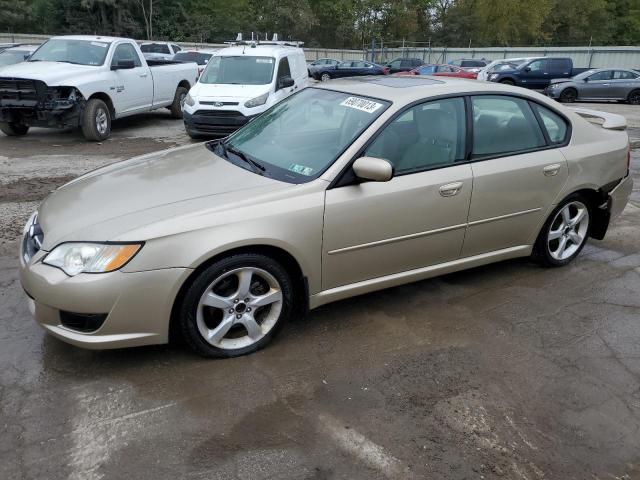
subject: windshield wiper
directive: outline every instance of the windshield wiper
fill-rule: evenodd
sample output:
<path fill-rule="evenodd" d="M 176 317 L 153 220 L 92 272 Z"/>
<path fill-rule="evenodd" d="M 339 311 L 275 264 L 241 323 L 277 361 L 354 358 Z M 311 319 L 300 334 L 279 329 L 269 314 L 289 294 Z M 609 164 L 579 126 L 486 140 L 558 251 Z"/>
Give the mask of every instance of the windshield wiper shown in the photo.
<path fill-rule="evenodd" d="M 222 141 L 220 144 L 225 154 L 228 152 L 232 153 L 250 165 L 251 165 L 254 172 L 260 174 L 266 170 L 264 166 L 258 162 L 253 159 L 249 157 L 243 152 L 233 147 L 232 145 Z M 256 171 L 257 168 L 260 172 Z"/>

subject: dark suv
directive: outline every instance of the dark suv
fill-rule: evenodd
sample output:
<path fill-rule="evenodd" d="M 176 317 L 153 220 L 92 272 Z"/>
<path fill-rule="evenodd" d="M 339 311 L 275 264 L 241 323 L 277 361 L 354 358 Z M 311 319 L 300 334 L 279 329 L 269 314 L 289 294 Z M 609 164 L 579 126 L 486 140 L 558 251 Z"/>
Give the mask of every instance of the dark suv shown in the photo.
<path fill-rule="evenodd" d="M 412 70 L 424 64 L 423 60 L 416 58 L 397 58 L 385 65 L 390 69 L 389 72 L 391 74 L 399 72 L 408 71 Z"/>

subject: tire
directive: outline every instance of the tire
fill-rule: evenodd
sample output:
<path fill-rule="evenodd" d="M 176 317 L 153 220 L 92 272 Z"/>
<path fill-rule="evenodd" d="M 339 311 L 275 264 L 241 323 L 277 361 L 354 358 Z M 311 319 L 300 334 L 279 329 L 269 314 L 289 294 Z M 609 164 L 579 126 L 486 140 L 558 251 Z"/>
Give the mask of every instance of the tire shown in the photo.
<path fill-rule="evenodd" d="M 589 201 L 581 194 L 572 194 L 560 203 L 552 212 L 542 228 L 534 246 L 532 257 L 535 261 L 546 267 L 558 267 L 566 265 L 576 258 L 586 243 L 591 231 L 591 220 L 593 216 Z"/>
<path fill-rule="evenodd" d="M 90 141 L 103 141 L 110 137 L 111 129 L 111 117 L 109 109 L 105 103 L 99 99 L 90 99 L 86 104 L 83 115 L 81 128 L 85 138 Z"/>
<path fill-rule="evenodd" d="M 627 98 L 627 102 L 630 104 L 635 105 L 640 105 L 640 90 L 632 90 L 634 91 L 630 92 Z"/>
<path fill-rule="evenodd" d="M 234 255 L 215 262 L 200 273 L 192 282 L 187 289 L 179 309 L 179 324 L 184 339 L 195 352 L 205 357 L 229 358 L 255 352 L 268 344 L 291 316 L 294 308 L 294 289 L 288 273 L 278 262 L 264 255 L 247 253 Z"/>
<path fill-rule="evenodd" d="M 564 90 L 563 90 L 560 95 L 559 97 L 559 101 L 563 103 L 573 103 L 577 100 L 578 94 L 578 92 L 573 88 L 568 88 Z"/>
<path fill-rule="evenodd" d="M 177 119 L 182 119 L 183 117 L 182 110 L 182 106 L 185 98 L 188 93 L 188 89 L 179 86 L 176 90 L 174 97 L 173 103 L 171 105 L 169 109 L 171 113 L 171 117 Z"/>
<path fill-rule="evenodd" d="M 0 129 L 5 135 L 10 136 L 21 136 L 26 135 L 29 129 L 29 126 L 14 122 L 0 122 Z"/>
<path fill-rule="evenodd" d="M 515 86 L 515 82 L 513 80 L 509 79 L 505 79 L 498 82 L 504 85 L 506 85 Z"/>
<path fill-rule="evenodd" d="M 331 78 L 330 74 L 326 73 L 323 73 L 320 77 L 320 81 L 325 82 L 326 82 L 332 79 Z"/>

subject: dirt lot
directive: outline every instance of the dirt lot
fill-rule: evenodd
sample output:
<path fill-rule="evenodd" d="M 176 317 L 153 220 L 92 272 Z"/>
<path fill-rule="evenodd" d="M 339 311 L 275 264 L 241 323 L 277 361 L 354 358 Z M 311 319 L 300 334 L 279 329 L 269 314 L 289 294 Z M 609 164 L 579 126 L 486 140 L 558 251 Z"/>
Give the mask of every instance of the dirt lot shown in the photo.
<path fill-rule="evenodd" d="M 101 145 L 85 143 L 77 133 L 39 130 L 22 139 L 0 138 L 0 414 L 0 479 L 188 478 L 193 479 L 529 479 L 640 479 L 640 151 L 634 151 L 632 166 L 636 186 L 631 203 L 603 242 L 592 241 L 573 265 L 546 271 L 525 260 L 509 261 L 331 304 L 288 326 L 275 343 L 260 353 L 233 360 L 205 361 L 176 345 L 100 352 L 77 349 L 45 335 L 30 317 L 17 277 L 17 236 L 26 218 L 48 191 L 85 171 L 138 154 L 188 142 L 180 123 L 158 113 L 115 123 L 114 137 Z M 610 105 L 638 122 L 637 107 Z"/>

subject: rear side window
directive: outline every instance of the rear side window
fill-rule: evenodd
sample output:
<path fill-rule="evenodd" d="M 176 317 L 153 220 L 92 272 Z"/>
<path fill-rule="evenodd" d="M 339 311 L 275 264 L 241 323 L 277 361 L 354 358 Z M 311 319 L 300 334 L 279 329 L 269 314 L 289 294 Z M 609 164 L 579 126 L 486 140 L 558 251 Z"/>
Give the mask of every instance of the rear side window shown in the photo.
<path fill-rule="evenodd" d="M 465 111 L 463 98 L 450 98 L 425 103 L 414 107 L 405 112 L 384 128 L 367 150 L 366 155 L 385 159 L 391 162 L 398 173 L 408 173 L 451 165 L 465 158 Z"/>
<path fill-rule="evenodd" d="M 542 120 L 545 129 L 552 144 L 560 144 L 564 142 L 566 137 L 568 128 L 565 120 L 554 112 L 537 104 L 532 104 L 534 109 L 536 110 Z"/>
<path fill-rule="evenodd" d="M 614 71 L 613 79 L 619 79 L 628 80 L 635 79 L 639 76 L 629 71 Z"/>
<path fill-rule="evenodd" d="M 549 60 L 549 69 L 550 73 L 570 73 L 572 69 L 570 59 L 553 58 Z"/>
<path fill-rule="evenodd" d="M 492 95 L 472 97 L 473 121 L 473 158 L 479 158 L 525 151 L 546 146 L 546 141 L 535 116 L 526 100 L 513 97 Z"/>

